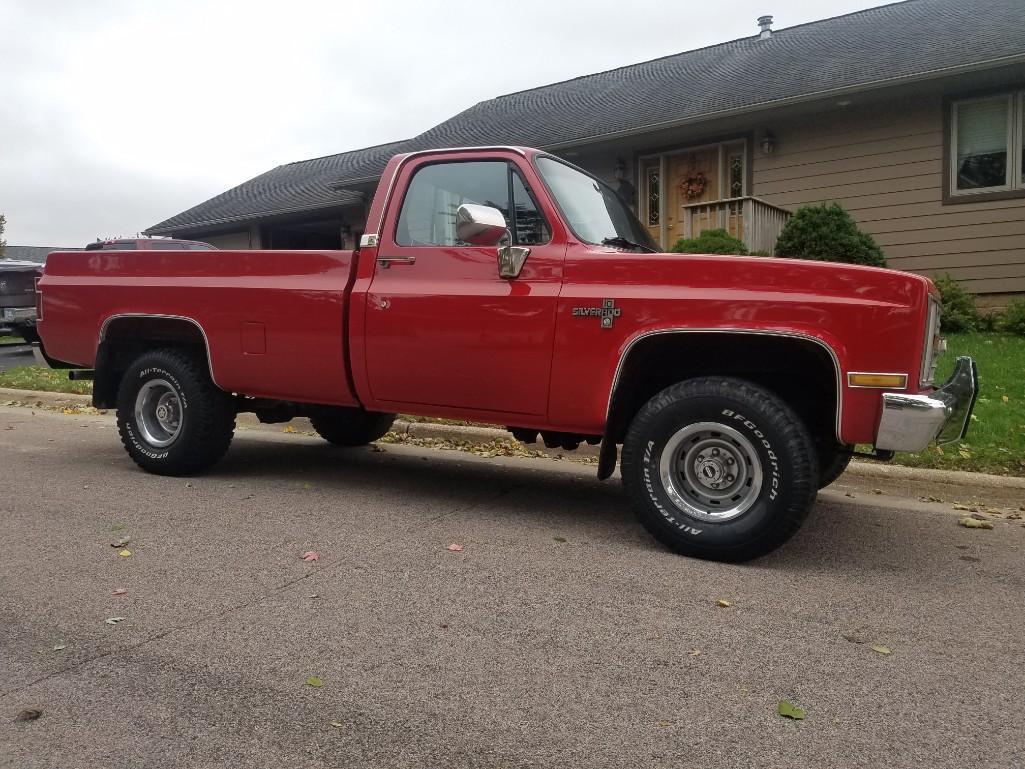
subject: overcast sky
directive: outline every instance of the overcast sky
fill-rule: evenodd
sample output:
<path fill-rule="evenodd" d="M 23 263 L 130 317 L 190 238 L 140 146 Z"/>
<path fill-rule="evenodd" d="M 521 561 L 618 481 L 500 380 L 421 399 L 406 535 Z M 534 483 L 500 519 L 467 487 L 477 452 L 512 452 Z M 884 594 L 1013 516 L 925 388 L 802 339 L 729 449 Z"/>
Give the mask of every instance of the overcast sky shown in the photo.
<path fill-rule="evenodd" d="M 7 216 L 6 240 L 11 245 L 81 246 L 97 237 L 129 236 L 279 164 L 414 136 L 482 99 L 754 34 L 758 15 L 774 14 L 776 29 L 883 4 L 865 0 L 739 0 L 699 3 L 682 0 L 526 0 L 470 2 L 303 0 L 0 0 L 0 212 Z"/>

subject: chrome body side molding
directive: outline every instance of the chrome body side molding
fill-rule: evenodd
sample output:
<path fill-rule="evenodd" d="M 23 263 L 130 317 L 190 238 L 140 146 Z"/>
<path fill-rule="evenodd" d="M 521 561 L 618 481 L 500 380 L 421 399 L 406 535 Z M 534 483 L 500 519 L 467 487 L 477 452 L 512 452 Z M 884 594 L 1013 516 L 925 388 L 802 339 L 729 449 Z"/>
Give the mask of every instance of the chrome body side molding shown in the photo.
<path fill-rule="evenodd" d="M 211 379 L 216 386 L 220 387 L 217 381 L 213 367 L 209 339 L 202 325 L 194 319 L 186 316 L 145 313 L 123 313 L 109 316 L 102 323 L 99 331 L 97 347 L 104 342 L 108 328 L 113 321 L 120 319 L 155 319 L 185 321 L 194 325 L 199 331 L 204 341 L 204 347 Z"/>
<path fill-rule="evenodd" d="M 836 410 L 835 431 L 837 441 L 842 443 L 840 433 L 843 404 L 842 373 L 839 359 L 831 346 L 822 340 L 810 335 L 794 332 L 728 328 L 665 328 L 641 333 L 632 339 L 624 350 L 617 364 L 606 408 L 606 426 L 609 422 L 614 394 L 618 386 L 624 363 L 637 343 L 653 336 L 668 334 L 737 334 L 786 338 L 791 338 L 816 344 L 827 352 L 834 366 L 835 393 L 837 406 Z"/>

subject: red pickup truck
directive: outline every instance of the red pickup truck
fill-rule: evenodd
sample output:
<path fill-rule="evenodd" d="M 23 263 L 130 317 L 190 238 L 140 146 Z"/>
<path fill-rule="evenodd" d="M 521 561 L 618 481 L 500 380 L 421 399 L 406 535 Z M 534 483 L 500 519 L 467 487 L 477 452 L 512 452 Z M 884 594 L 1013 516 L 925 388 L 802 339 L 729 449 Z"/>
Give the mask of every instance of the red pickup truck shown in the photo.
<path fill-rule="evenodd" d="M 252 412 L 272 423 L 304 414 L 327 441 L 350 447 L 384 436 L 397 411 L 506 425 L 519 440 L 572 449 L 584 441 L 602 444 L 597 475 L 608 479 L 620 458 L 623 484 L 642 523 L 656 538 L 682 554 L 739 561 L 771 551 L 798 530 L 822 488 L 843 472 L 856 444 L 869 444 L 880 458 L 964 436 L 978 387 L 973 360 L 961 357 L 949 382 L 934 387 L 935 360 L 940 351 L 938 291 L 924 277 L 893 271 L 808 261 L 659 253 L 643 225 L 604 182 L 556 157 L 529 148 L 479 147 L 404 154 L 391 159 L 378 187 L 358 251 L 104 251 L 50 254 L 39 288 L 39 324 L 45 355 L 53 365 L 94 370 L 94 406 L 116 409 L 121 438 L 133 461 L 149 472 L 172 475 L 200 472 L 217 462 L 230 446 L 237 412 Z"/>

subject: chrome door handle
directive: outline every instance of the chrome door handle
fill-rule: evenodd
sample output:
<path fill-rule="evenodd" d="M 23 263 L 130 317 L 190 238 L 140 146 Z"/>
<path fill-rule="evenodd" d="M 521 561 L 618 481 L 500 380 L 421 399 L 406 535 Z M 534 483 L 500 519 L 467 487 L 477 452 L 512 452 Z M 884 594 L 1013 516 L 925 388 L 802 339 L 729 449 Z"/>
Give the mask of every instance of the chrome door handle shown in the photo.
<path fill-rule="evenodd" d="M 394 257 L 378 257 L 377 260 L 378 266 L 382 268 L 388 268 L 392 263 L 403 264 L 411 264 L 415 263 L 415 256 L 396 256 Z"/>

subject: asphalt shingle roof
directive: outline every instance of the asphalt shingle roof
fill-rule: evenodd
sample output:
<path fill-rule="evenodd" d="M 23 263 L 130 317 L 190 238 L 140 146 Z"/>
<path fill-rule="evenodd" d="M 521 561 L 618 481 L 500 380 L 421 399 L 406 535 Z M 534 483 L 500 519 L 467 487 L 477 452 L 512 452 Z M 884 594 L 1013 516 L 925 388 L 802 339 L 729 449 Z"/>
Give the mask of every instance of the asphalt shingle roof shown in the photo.
<path fill-rule="evenodd" d="M 749 37 L 496 98 L 478 104 L 413 139 L 403 151 L 485 143 L 550 148 L 613 134 L 705 119 L 717 114 L 750 109 L 838 90 L 858 90 L 877 83 L 915 77 L 1013 57 L 1025 58 L 1025 2 L 1021 0 L 912 0 L 776 31 L 767 39 Z"/>
<path fill-rule="evenodd" d="M 366 167 L 382 168 L 389 158 L 398 152 L 404 142 L 394 142 L 354 151 L 286 164 L 275 168 L 149 228 L 148 233 L 166 233 L 187 228 L 213 225 L 298 210 L 306 210 L 360 203 L 363 195 L 355 191 L 336 188 L 334 183 L 341 178 L 355 179 L 372 175 L 362 170 Z"/>
<path fill-rule="evenodd" d="M 495 98 L 477 104 L 410 140 L 280 167 L 151 228 L 150 233 L 221 219 L 226 221 L 251 217 L 280 207 L 309 208 L 345 201 L 345 187 L 381 174 L 391 154 L 443 147 L 494 144 L 557 148 L 622 133 L 627 134 L 844 91 L 852 91 L 974 67 L 1025 61 L 1025 37 L 1022 16 L 1025 0 L 910 0 L 776 31 L 766 40 L 757 35 Z"/>

